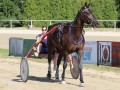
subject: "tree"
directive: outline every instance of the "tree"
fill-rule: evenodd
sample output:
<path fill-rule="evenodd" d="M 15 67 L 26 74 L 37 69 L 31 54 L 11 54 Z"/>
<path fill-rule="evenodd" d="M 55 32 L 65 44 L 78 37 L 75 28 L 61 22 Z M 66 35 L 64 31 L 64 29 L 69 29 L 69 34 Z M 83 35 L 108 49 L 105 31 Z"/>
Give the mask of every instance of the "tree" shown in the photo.
<path fill-rule="evenodd" d="M 0 12 L 1 10 L 0 15 L 1 15 L 0 19 L 3 20 L 14 20 L 19 19 L 20 12 L 20 8 L 19 10 L 18 6 L 15 5 L 13 1 L 9 0 L 1 0 L 0 5 Z M 6 26 L 9 26 L 9 22 L 2 22 L 2 24 L 6 24 Z"/>
<path fill-rule="evenodd" d="M 113 0 L 90 0 L 92 11 L 93 9 L 93 13 L 95 13 L 95 17 L 96 16 L 98 20 L 116 20 L 117 18 L 117 14 L 115 1 Z M 114 23 L 112 22 L 100 22 L 100 27 L 113 27 L 114 25 Z"/>
<path fill-rule="evenodd" d="M 116 0 L 116 6 L 118 13 L 118 20 L 120 20 L 120 0 Z"/>
<path fill-rule="evenodd" d="M 102 15 L 104 15 L 102 19 L 105 20 L 117 20 L 117 13 L 116 9 L 117 9 L 115 5 L 116 5 L 115 2 L 116 1 L 110 0 L 112 1 L 108 0 L 104 0 L 104 4 L 103 2 L 104 8 L 102 10 Z M 114 22 L 102 22 L 104 23 L 104 27 L 114 27 Z"/>
<path fill-rule="evenodd" d="M 52 0 L 53 1 L 49 0 L 0 0 L 0 18 L 1 20 L 5 19 L 10 20 L 12 19 L 17 20 L 30 20 L 28 19 L 35 20 L 59 20 L 57 19 L 64 20 L 73 20 L 75 17 L 78 11 L 84 4 L 87 1 L 90 3 L 90 7 L 98 20 L 115 20 L 120 19 L 120 0 Z M 102 27 L 113 27 L 113 23 L 111 23 L 101 22 L 100 25 Z M 33 22 L 35 26 L 40 26 L 45 24 L 48 25 L 48 22 L 40 23 L 42 22 Z M 28 23 L 23 23 L 22 21 L 20 22 L 14 22 L 14 25 L 20 24 L 22 26 L 27 24 Z M 1 23 L 0 25 L 2 25 Z"/>

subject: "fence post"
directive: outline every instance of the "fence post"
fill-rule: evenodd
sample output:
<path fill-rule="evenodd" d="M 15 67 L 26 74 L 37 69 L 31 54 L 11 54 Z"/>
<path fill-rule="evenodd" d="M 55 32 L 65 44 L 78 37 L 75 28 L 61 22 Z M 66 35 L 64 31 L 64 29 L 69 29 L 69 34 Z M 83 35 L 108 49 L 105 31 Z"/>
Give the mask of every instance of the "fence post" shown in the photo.
<path fill-rule="evenodd" d="M 10 20 L 10 28 L 12 28 L 12 20 Z"/>
<path fill-rule="evenodd" d="M 31 24 L 31 28 L 33 28 L 33 24 L 31 19 L 31 23 L 29 24 Z"/>
<path fill-rule="evenodd" d="M 114 21 L 114 30 L 116 33 L 116 21 Z"/>
<path fill-rule="evenodd" d="M 51 26 L 52 22 L 50 19 L 50 24 Z"/>
<path fill-rule="evenodd" d="M 93 27 L 92 26 L 92 31 L 94 31 Z"/>

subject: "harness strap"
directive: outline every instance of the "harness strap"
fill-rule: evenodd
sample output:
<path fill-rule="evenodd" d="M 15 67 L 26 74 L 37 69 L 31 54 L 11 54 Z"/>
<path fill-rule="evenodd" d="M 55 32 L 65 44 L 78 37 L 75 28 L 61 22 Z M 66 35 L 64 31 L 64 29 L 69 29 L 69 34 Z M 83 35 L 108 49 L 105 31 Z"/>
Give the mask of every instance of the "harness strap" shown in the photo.
<path fill-rule="evenodd" d="M 57 37 L 60 43 L 61 39 L 61 38 L 63 34 L 63 26 L 62 24 L 59 28 L 58 26 L 58 32 Z"/>
<path fill-rule="evenodd" d="M 81 44 L 84 38 L 83 33 L 79 41 L 77 43 L 74 39 L 73 41 L 73 35 L 71 31 L 71 27 L 69 27 L 69 33 L 73 43 L 76 45 L 77 45 Z"/>

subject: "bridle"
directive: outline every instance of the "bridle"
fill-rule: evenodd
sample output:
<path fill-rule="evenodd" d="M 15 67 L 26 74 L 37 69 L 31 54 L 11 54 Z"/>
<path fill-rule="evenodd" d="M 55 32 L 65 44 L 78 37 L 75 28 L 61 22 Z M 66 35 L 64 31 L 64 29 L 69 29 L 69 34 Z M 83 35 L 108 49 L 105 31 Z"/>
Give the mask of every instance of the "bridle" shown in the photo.
<path fill-rule="evenodd" d="M 93 17 L 92 19 L 88 18 L 87 13 L 88 10 L 91 10 L 88 8 L 83 9 L 85 10 L 81 10 L 81 16 L 86 19 L 86 20 L 90 25 L 93 21 Z"/>

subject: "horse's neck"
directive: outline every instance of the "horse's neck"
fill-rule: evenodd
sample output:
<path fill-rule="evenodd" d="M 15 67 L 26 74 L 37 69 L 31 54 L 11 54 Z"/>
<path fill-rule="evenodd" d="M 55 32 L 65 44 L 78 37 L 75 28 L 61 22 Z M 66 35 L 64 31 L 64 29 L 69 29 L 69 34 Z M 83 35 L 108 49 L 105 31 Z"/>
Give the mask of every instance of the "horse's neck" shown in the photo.
<path fill-rule="evenodd" d="M 77 19 L 77 17 L 72 24 L 73 27 L 71 31 L 72 31 L 75 36 L 78 37 L 82 34 L 82 30 L 83 30 L 84 23 L 82 23 L 82 21 Z"/>

